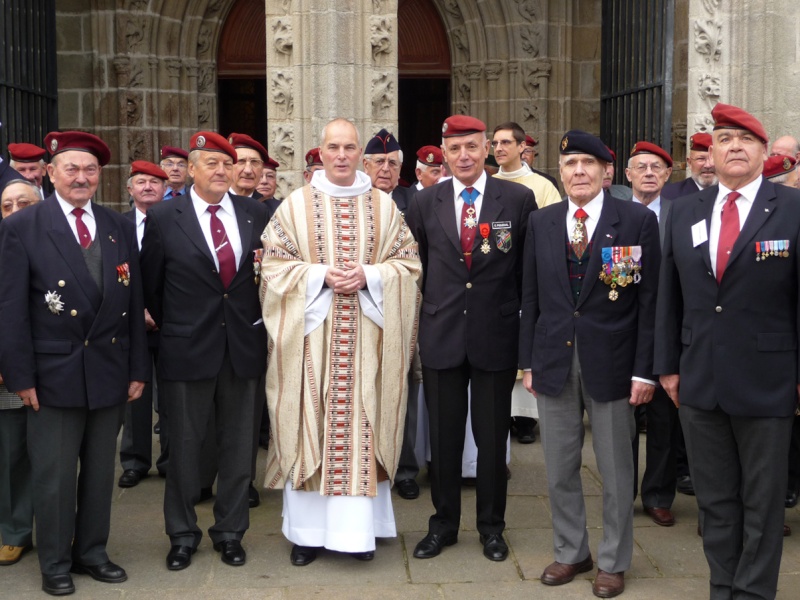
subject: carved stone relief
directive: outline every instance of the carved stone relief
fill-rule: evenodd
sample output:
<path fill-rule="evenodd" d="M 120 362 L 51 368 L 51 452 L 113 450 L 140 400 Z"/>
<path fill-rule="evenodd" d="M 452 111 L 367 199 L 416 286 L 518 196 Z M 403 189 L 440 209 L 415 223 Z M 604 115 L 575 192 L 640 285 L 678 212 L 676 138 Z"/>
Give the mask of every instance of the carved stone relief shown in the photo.
<path fill-rule="evenodd" d="M 294 153 L 294 137 L 292 125 L 276 125 L 272 127 L 272 142 L 269 149 L 278 157 L 279 162 L 286 165 L 291 164 Z"/>
<path fill-rule="evenodd" d="M 466 55 L 468 52 L 468 39 L 465 28 L 463 26 L 459 26 L 451 29 L 451 35 L 454 45 L 457 49 L 463 51 Z"/>
<path fill-rule="evenodd" d="M 279 198 L 285 198 L 297 187 L 284 175 L 279 174 L 277 178 L 277 190 L 275 196 Z"/>
<path fill-rule="evenodd" d="M 520 29 L 521 47 L 523 51 L 531 55 L 531 57 L 536 58 L 540 55 L 540 51 L 543 35 L 541 26 L 525 26 Z"/>
<path fill-rule="evenodd" d="M 215 82 L 216 78 L 215 73 L 215 66 L 212 64 L 204 64 L 199 67 L 198 88 L 198 92 L 203 93 L 213 93 L 215 90 Z"/>
<path fill-rule="evenodd" d="M 485 65 L 485 71 L 487 80 L 492 81 L 498 80 L 503 69 L 503 63 L 499 62 L 490 62 Z"/>
<path fill-rule="evenodd" d="M 694 45 L 695 49 L 699 54 L 703 55 L 707 63 L 719 61 L 721 53 L 722 38 L 721 40 L 722 25 L 719 21 L 713 20 L 708 20 L 704 21 L 696 20 L 694 23 Z"/>
<path fill-rule="evenodd" d="M 388 112 L 394 102 L 394 79 L 388 72 L 380 73 L 373 77 L 372 82 L 372 115 L 374 119 L 384 118 L 388 116 Z"/>
<path fill-rule="evenodd" d="M 291 55 L 293 44 L 293 36 L 291 20 L 289 19 L 278 19 L 272 26 L 273 35 L 274 37 L 273 45 L 277 53 L 288 56 Z"/>
<path fill-rule="evenodd" d="M 515 0 L 518 5 L 518 11 L 523 18 L 531 22 L 540 20 L 541 16 L 541 4 L 540 0 Z"/>
<path fill-rule="evenodd" d="M 147 25 L 145 17 L 127 15 L 121 17 L 123 24 L 121 28 L 125 41 L 125 46 L 127 51 L 135 53 L 143 52 L 145 49 L 146 31 Z"/>
<path fill-rule="evenodd" d="M 463 18 L 461 10 L 458 4 L 458 0 L 445 0 L 444 4 L 444 8 L 446 12 L 454 18 L 458 20 L 463 22 Z"/>
<path fill-rule="evenodd" d="M 127 92 L 125 95 L 125 110 L 126 126 L 131 127 L 140 126 L 142 123 L 142 104 L 143 98 L 141 93 L 137 93 Z"/>
<path fill-rule="evenodd" d="M 549 62 L 543 61 L 535 61 L 523 64 L 523 87 L 531 98 L 539 99 L 539 88 L 541 84 L 541 79 L 549 78 L 552 66 Z"/>
<path fill-rule="evenodd" d="M 278 72 L 272 77 L 271 86 L 271 94 L 273 103 L 278 107 L 278 118 L 288 118 L 292 116 L 294 107 L 293 102 L 293 79 L 290 73 Z"/>
<path fill-rule="evenodd" d="M 131 11 L 145 11 L 147 7 L 149 0 L 128 0 L 125 5 L 125 9 Z"/>
<path fill-rule="evenodd" d="M 146 151 L 146 143 L 145 136 L 140 133 L 132 133 L 131 134 L 128 140 L 128 155 L 130 161 L 139 160 L 147 158 L 148 154 Z"/>
<path fill-rule="evenodd" d="M 197 55 L 203 55 L 208 53 L 210 49 L 212 40 L 212 29 L 210 23 L 203 23 L 200 27 L 198 36 L 197 49 Z"/>
<path fill-rule="evenodd" d="M 212 104 L 211 98 L 207 97 L 201 97 L 198 102 L 198 123 L 200 126 L 209 125 L 211 122 Z"/>
<path fill-rule="evenodd" d="M 391 25 L 387 19 L 380 17 L 372 16 L 370 19 L 370 33 L 371 31 L 370 41 L 372 48 L 372 52 L 373 60 L 377 60 L 380 55 L 389 55 L 391 52 L 391 35 L 392 29 Z"/>
<path fill-rule="evenodd" d="M 176 59 L 171 59 L 166 61 L 165 60 L 165 64 L 168 76 L 172 79 L 179 79 L 181 72 L 181 61 Z"/>
<path fill-rule="evenodd" d="M 709 73 L 704 73 L 699 79 L 698 94 L 710 111 L 719 100 L 721 92 L 721 82 L 719 76 Z"/>

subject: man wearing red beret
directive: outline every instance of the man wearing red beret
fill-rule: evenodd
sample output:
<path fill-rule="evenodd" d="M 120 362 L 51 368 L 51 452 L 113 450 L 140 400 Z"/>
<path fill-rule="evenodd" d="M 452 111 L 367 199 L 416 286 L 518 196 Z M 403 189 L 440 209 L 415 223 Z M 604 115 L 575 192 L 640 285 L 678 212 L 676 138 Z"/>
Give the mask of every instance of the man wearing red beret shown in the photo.
<path fill-rule="evenodd" d="M 138 399 L 149 376 L 137 242 L 133 224 L 118 213 L 91 202 L 100 181 L 101 168 L 109 162 L 111 152 L 101 139 L 89 133 L 70 131 L 48 134 L 44 141 L 53 156 L 47 170 L 56 192 L 37 205 L 9 217 L 0 224 L 0 295 L 3 299 L 2 374 L 9 390 L 16 392 L 28 407 L 28 446 L 31 462 L 38 551 L 43 591 L 56 596 L 76 591 L 70 573 L 87 574 L 101 582 L 120 583 L 128 579 L 124 569 L 110 561 L 106 548 L 110 525 L 116 442 L 126 403 Z"/>
<path fill-rule="evenodd" d="M 417 152 L 417 162 L 415 172 L 418 181 L 415 185 L 416 191 L 435 184 L 442 178 L 443 172 L 443 156 L 440 148 L 432 145 L 427 145 L 420 148 Z"/>
<path fill-rule="evenodd" d="M 324 168 L 321 160 L 319 147 L 315 147 L 308 151 L 305 156 L 305 168 L 303 174 L 303 176 L 305 183 L 310 183 L 314 172 Z"/>
<path fill-rule="evenodd" d="M 267 205 L 270 217 L 274 214 L 280 204 L 281 199 L 274 197 L 277 190 L 277 170 L 280 166 L 278 162 L 271 157 L 267 156 L 263 171 L 256 191 L 261 195 L 261 201 Z"/>
<path fill-rule="evenodd" d="M 261 235 L 267 221 L 266 207 L 255 199 L 228 195 L 237 152 L 224 136 L 203 130 L 192 136 L 187 172 L 194 182 L 187 194 L 148 209 L 141 258 L 146 306 L 160 332 L 158 370 L 169 421 L 170 450 L 164 501 L 166 531 L 172 545 L 166 560 L 168 570 L 179 570 L 188 567 L 202 537 L 194 506 L 200 495 L 201 448 L 213 419 L 212 432 L 218 443 L 218 477 L 214 525 L 208 530 L 215 550 L 221 553 L 222 562 L 234 566 L 244 565 L 247 556 L 240 542 L 249 525 L 248 490 L 250 482 L 255 391 L 266 364 L 266 333 L 262 323 L 258 292 L 259 277 L 253 277 Z"/>
<path fill-rule="evenodd" d="M 34 183 L 39 188 L 39 192 L 42 199 L 44 198 L 42 187 L 46 166 L 44 159 L 46 154 L 46 150 L 33 144 L 25 143 L 12 143 L 8 145 L 11 166 L 19 172 L 25 179 Z"/>
<path fill-rule="evenodd" d="M 666 184 L 661 193 L 662 198 L 671 200 L 697 192 L 717 183 L 715 168 L 711 161 L 709 154 L 709 147 L 712 141 L 711 135 L 706 133 L 697 133 L 690 137 L 690 149 L 687 164 L 690 169 L 690 176 L 682 181 Z"/>
<path fill-rule="evenodd" d="M 710 570 L 710 597 L 775 598 L 781 560 L 790 432 L 799 394 L 800 289 L 800 191 L 766 181 L 762 175 L 767 152 L 767 135 L 760 121 L 740 108 L 720 103 L 711 111 L 715 123 L 710 151 L 720 183 L 674 203 L 667 223 L 657 305 L 655 371 L 680 412 L 700 515 L 704 548 Z"/>
<path fill-rule="evenodd" d="M 484 123 L 473 117 L 458 115 L 447 118 L 442 127 L 442 152 L 453 173 L 453 179 L 416 192 L 406 218 L 419 245 L 423 266 L 423 296 L 419 340 L 424 389 L 430 420 L 432 498 L 436 513 L 429 518 L 428 533 L 414 549 L 415 558 L 430 558 L 457 542 L 461 517 L 461 463 L 469 401 L 472 428 L 478 450 L 476 488 L 477 526 L 485 557 L 496 562 L 507 559 L 508 548 L 504 539 L 507 482 L 505 457 L 511 411 L 511 394 L 516 380 L 522 256 L 528 214 L 536 208 L 533 192 L 525 187 L 486 175 L 484 167 L 490 148 Z"/>
<path fill-rule="evenodd" d="M 167 174 L 169 178 L 164 193 L 164 199 L 168 200 L 186 193 L 186 186 L 188 175 L 188 152 L 181 148 L 164 145 L 160 151 L 160 166 Z"/>

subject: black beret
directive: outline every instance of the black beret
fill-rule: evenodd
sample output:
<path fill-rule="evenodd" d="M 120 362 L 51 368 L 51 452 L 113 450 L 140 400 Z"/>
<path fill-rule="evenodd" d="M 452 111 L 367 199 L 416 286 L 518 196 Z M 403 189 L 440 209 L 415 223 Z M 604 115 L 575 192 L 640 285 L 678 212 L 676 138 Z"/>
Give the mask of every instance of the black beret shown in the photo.
<path fill-rule="evenodd" d="M 401 150 L 399 143 L 393 135 L 385 129 L 381 129 L 374 137 L 370 139 L 363 153 L 368 155 L 373 154 L 387 154 L 392 152 Z"/>
<path fill-rule="evenodd" d="M 594 156 L 602 161 L 609 162 L 613 161 L 610 151 L 600 138 L 584 131 L 578 130 L 569 130 L 562 138 L 560 145 L 560 154 L 588 154 Z"/>

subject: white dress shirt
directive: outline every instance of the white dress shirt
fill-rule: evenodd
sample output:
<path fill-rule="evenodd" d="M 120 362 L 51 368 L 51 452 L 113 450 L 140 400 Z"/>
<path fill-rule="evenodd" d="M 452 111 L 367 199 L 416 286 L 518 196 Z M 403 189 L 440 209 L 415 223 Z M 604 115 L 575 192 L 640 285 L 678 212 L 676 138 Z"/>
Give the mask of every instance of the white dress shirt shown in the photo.
<path fill-rule="evenodd" d="M 591 240 L 598 223 L 602 210 L 604 198 L 604 193 L 601 189 L 601 192 L 584 206 L 582 207 L 588 216 L 584 223 L 587 236 L 587 242 Z M 575 204 L 568 196 L 568 205 L 566 219 L 566 223 L 568 239 L 570 239 L 575 227 L 577 220 L 574 215 L 580 207 Z"/>
<path fill-rule="evenodd" d="M 65 200 L 56 192 L 55 194 L 58 202 L 67 219 L 69 225 L 76 239 L 80 245 L 80 240 L 77 229 L 77 217 L 71 212 L 76 208 Z M 97 224 L 92 209 L 92 202 L 90 201 L 82 208 L 85 212 L 82 216 L 81 220 L 86 226 L 93 241 L 96 237 Z"/>
<path fill-rule="evenodd" d="M 145 222 L 146 214 L 137 208 L 134 209 L 137 239 L 139 248 L 141 251 L 143 237 L 145 226 Z"/>
<path fill-rule="evenodd" d="M 660 221 L 661 201 L 660 196 L 645 206 L 656 214 L 657 219 Z M 632 198 L 633 201 L 644 205 L 635 195 Z"/>
<path fill-rule="evenodd" d="M 717 254 L 721 225 L 721 215 L 723 207 L 731 190 L 720 183 L 718 193 L 712 210 L 708 244 L 712 268 L 716 278 L 716 266 Z M 739 228 L 740 232 L 744 225 L 761 184 L 763 176 L 759 175 L 757 179 L 737 190 L 741 195 L 735 200 L 739 216 Z"/>
<path fill-rule="evenodd" d="M 461 219 L 463 207 L 465 202 L 461 194 L 466 187 L 471 187 L 480 192 L 474 203 L 475 211 L 475 220 L 479 220 L 487 177 L 486 172 L 482 171 L 481 175 L 475 183 L 470 186 L 466 186 L 456 178 L 452 178 L 455 198 L 455 215 L 457 227 L 457 232 L 460 234 L 462 226 Z"/>
<path fill-rule="evenodd" d="M 218 205 L 222 208 L 216 213 L 224 227 L 226 235 L 226 242 L 230 243 L 234 253 L 237 270 L 241 261 L 242 251 L 241 239 L 232 199 L 226 192 Z M 211 205 L 198 196 L 193 186 L 190 190 L 191 200 L 199 221 L 201 228 L 217 269 L 219 272 L 219 262 L 211 231 L 211 213 L 207 210 Z"/>

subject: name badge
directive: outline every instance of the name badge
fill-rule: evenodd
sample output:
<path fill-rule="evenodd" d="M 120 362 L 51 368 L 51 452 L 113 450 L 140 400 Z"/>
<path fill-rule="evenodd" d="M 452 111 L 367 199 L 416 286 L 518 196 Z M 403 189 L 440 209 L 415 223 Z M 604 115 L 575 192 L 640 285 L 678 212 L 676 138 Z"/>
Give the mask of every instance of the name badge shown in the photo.
<path fill-rule="evenodd" d="M 691 231 L 692 233 L 693 247 L 697 247 L 703 243 L 708 241 L 708 233 L 705 218 L 692 226 Z"/>
<path fill-rule="evenodd" d="M 510 229 L 511 227 L 511 222 L 509 221 L 502 221 L 500 222 L 492 222 L 491 226 L 493 230 L 494 229 Z"/>

